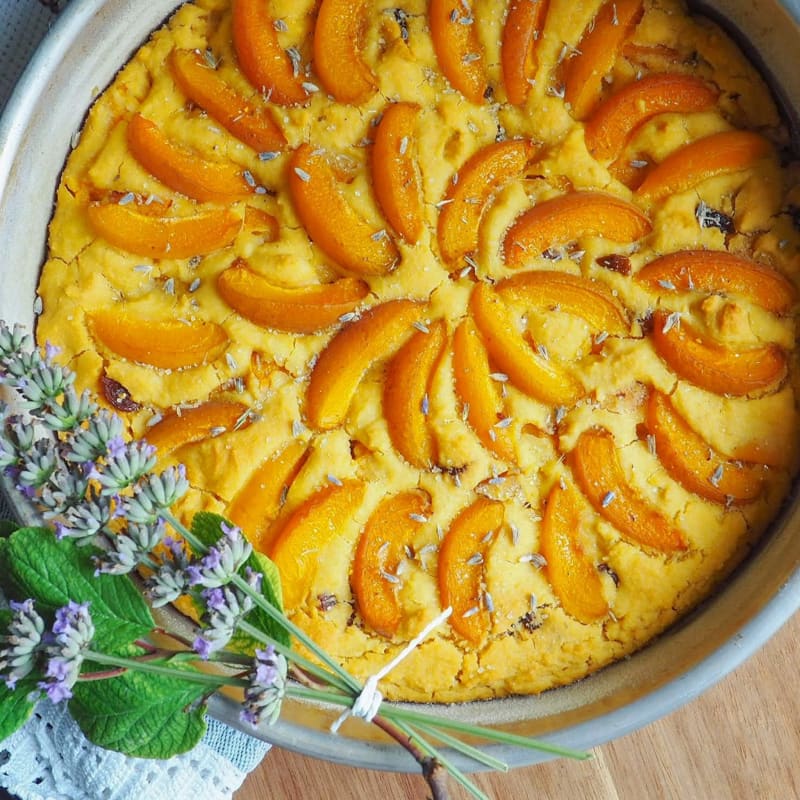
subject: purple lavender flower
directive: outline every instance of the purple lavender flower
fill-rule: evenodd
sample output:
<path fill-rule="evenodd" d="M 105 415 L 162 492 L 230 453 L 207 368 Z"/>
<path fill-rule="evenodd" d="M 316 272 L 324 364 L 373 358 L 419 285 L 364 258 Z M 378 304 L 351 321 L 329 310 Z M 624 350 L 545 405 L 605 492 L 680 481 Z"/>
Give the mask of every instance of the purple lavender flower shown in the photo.
<path fill-rule="evenodd" d="M 254 726 L 264 720 L 271 725 L 278 719 L 282 700 L 285 694 L 287 670 L 287 662 L 284 656 L 276 652 L 273 646 L 269 645 L 266 649 L 256 649 L 253 668 L 249 675 L 250 684 L 245 690 L 245 697 L 240 717 L 244 721 Z"/>
<path fill-rule="evenodd" d="M 252 546 L 245 538 L 238 527 L 230 527 L 222 523 L 222 529 L 223 535 L 201 560 L 190 567 L 189 574 L 192 585 L 214 588 L 228 584 L 244 565 L 252 553 Z"/>
<path fill-rule="evenodd" d="M 39 688 L 46 692 L 52 702 L 56 703 L 72 698 L 72 688 L 78 679 L 85 652 L 90 646 L 96 632 L 89 612 L 89 603 L 77 603 L 70 600 L 67 605 L 57 610 L 52 628 L 45 651 L 48 660 L 45 669 L 45 680 L 38 684 Z"/>
<path fill-rule="evenodd" d="M 255 607 L 252 598 L 236 587 L 229 586 L 205 588 L 201 593 L 201 597 L 205 604 L 206 610 L 201 619 L 203 629 L 195 644 L 194 648 L 202 658 L 208 658 L 209 654 L 226 646 L 235 633 L 241 621 Z"/>
<path fill-rule="evenodd" d="M 12 616 L 6 635 L 0 636 L 0 675 L 9 689 L 13 691 L 19 681 L 31 673 L 35 667 L 41 649 L 45 627 L 44 622 L 35 610 L 34 601 L 30 599 L 21 602 L 10 601 Z"/>

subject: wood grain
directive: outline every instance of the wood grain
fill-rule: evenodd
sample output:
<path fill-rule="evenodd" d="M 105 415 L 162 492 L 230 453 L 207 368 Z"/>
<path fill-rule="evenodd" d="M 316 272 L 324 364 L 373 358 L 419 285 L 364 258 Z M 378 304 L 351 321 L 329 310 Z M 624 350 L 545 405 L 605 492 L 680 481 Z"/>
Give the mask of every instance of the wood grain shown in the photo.
<path fill-rule="evenodd" d="M 781 800 L 800 797 L 800 695 L 797 665 L 800 661 L 800 615 L 796 615 L 757 655 L 693 703 L 635 733 L 596 749 L 590 762 L 557 761 L 500 774 L 481 774 L 474 780 L 492 799 L 526 800 L 676 800 L 746 798 L 750 800 Z M 320 800 L 334 796 L 339 800 L 374 798 L 381 800 L 407 800 L 429 796 L 421 776 L 374 772 L 329 764 L 275 748 L 235 795 L 235 800 Z M 467 793 L 454 786 L 451 800 L 467 798 Z"/>

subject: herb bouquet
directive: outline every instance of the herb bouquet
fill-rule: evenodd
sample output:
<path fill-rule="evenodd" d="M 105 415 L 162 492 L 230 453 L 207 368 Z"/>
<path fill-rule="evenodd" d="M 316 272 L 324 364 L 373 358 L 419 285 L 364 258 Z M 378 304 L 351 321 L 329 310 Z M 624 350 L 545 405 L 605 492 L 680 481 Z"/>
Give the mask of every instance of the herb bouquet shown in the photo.
<path fill-rule="evenodd" d="M 0 587 L 8 602 L 0 613 L 0 741 L 24 724 L 38 702 L 68 703 L 69 711 L 89 740 L 100 747 L 143 758 L 167 758 L 195 747 L 205 733 L 208 698 L 223 687 L 239 689 L 242 721 L 252 726 L 269 725 L 279 718 L 283 698 L 302 698 L 343 708 L 331 734 L 349 714 L 376 725 L 410 751 L 420 765 L 434 798 L 447 798 L 448 774 L 478 799 L 485 796 L 432 741 L 488 767 L 504 770 L 508 766 L 458 738 L 460 734 L 576 758 L 587 756 L 523 737 L 435 717 L 432 713 L 384 703 L 376 684 L 399 658 L 361 685 L 282 613 L 280 578 L 274 565 L 251 546 L 241 531 L 216 514 L 198 513 L 187 528 L 170 509 L 189 488 L 183 468 L 173 467 L 158 472 L 154 449 L 144 441 L 125 441 L 123 421 L 74 389 L 74 374 L 55 362 L 56 348 L 37 349 L 21 328 L 10 329 L 0 321 L 0 384 L 17 394 L 16 413 L 0 400 L 0 468 L 15 489 L 26 497 L 45 524 L 31 528 L 0 521 Z M 191 636 L 155 619 L 159 608 L 179 601 L 192 603 L 197 621 Z M 444 618 L 444 614 L 408 646 L 410 651 Z"/>

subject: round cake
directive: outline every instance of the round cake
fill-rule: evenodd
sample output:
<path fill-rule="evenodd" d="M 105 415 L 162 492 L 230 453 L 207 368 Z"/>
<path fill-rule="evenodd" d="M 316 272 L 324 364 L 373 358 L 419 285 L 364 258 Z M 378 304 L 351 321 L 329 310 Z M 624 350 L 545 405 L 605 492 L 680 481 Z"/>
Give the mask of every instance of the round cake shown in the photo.
<path fill-rule="evenodd" d="M 788 132 L 765 83 L 728 36 L 675 0 L 403 0 L 198 0 L 186 4 L 140 49 L 93 105 L 62 175 L 40 287 L 39 340 L 59 345 L 81 388 L 88 388 L 158 449 L 161 463 L 184 463 L 192 487 L 179 512 L 214 511 L 232 520 L 279 567 L 287 613 L 356 677 L 372 675 L 445 608 L 451 617 L 381 683 L 388 698 L 440 703 L 536 692 L 575 681 L 643 646 L 713 591 L 749 552 L 782 507 L 797 467 L 796 283 L 800 272 L 800 201 Z"/>

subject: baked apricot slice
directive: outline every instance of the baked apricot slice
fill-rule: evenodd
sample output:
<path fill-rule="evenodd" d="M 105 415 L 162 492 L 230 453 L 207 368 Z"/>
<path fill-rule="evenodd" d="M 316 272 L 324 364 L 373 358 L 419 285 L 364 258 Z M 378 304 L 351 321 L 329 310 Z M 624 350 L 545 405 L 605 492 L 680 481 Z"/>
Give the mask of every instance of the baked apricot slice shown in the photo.
<path fill-rule="evenodd" d="M 241 168 L 229 161 L 213 161 L 205 159 L 198 153 L 168 139 L 153 122 L 136 113 L 127 126 L 127 143 L 132 155 L 143 167 L 166 186 L 191 198 L 202 201 L 228 203 L 252 194 L 253 190 L 243 176 Z"/>
<path fill-rule="evenodd" d="M 453 370 L 456 391 L 462 402 L 463 414 L 483 445 L 502 460 L 513 462 L 516 458 L 510 431 L 503 423 L 506 418 L 498 384 L 493 379 L 487 350 L 472 320 L 468 316 L 456 329 L 453 339 Z"/>
<path fill-rule="evenodd" d="M 598 513 L 615 527 L 625 539 L 640 545 L 667 553 L 686 550 L 688 546 L 685 536 L 677 527 L 641 495 L 627 480 L 619 460 L 616 443 L 611 433 L 604 429 L 590 429 L 581 434 L 574 448 L 569 455 L 569 461 L 578 486 Z"/>
<path fill-rule="evenodd" d="M 765 476 L 763 466 L 744 464 L 726 458 L 713 450 L 703 438 L 691 428 L 687 421 L 679 414 L 668 396 L 653 389 L 648 399 L 646 420 L 648 432 L 654 437 L 658 458 L 672 478 L 688 490 L 712 502 L 723 504 L 744 504 L 755 501 L 761 493 Z"/>
<path fill-rule="evenodd" d="M 610 194 L 592 191 L 575 191 L 540 202 L 518 217 L 505 235 L 503 249 L 506 265 L 512 267 L 520 267 L 528 257 L 537 257 L 549 247 L 565 244 L 585 236 L 599 236 L 614 242 L 627 243 L 643 238 L 651 231 L 652 226 L 646 215 L 634 205 Z"/>
<path fill-rule="evenodd" d="M 364 374 L 374 362 L 392 355 L 413 331 L 413 323 L 421 321 L 425 306 L 421 303 L 404 299 L 391 301 L 370 308 L 357 320 L 344 326 L 322 352 L 312 372 L 307 392 L 307 417 L 311 426 L 322 430 L 336 428 L 344 422 L 354 394 Z"/>
<path fill-rule="evenodd" d="M 277 286 L 249 268 L 245 262 L 240 259 L 220 274 L 217 280 L 217 289 L 223 300 L 242 316 L 258 325 L 280 331 L 306 334 L 323 330 L 335 324 L 341 316 L 354 310 L 369 292 L 369 287 L 361 280 L 346 276 L 330 284 L 314 285 L 298 288 L 289 288 Z"/>
<path fill-rule="evenodd" d="M 411 464 L 420 469 L 430 469 L 436 462 L 436 444 L 428 421 L 429 407 L 429 394 L 433 373 L 442 356 L 447 338 L 446 325 L 442 319 L 423 330 L 417 331 L 400 349 L 388 365 L 383 398 L 383 411 L 395 449 Z"/>
<path fill-rule="evenodd" d="M 280 105 L 295 105 L 305 103 L 309 96 L 303 87 L 299 71 L 286 51 L 282 48 L 278 38 L 275 22 L 269 10 L 269 4 L 261 0 L 233 0 L 232 23 L 233 42 L 240 68 L 252 85 L 272 101 Z"/>
<path fill-rule="evenodd" d="M 623 307 L 607 286 L 599 281 L 557 271 L 533 270 L 517 274 L 498 283 L 496 289 L 500 297 L 506 300 L 515 301 L 543 312 L 548 312 L 555 308 L 583 319 L 596 331 L 624 337 L 631 329 Z"/>
<path fill-rule="evenodd" d="M 598 161 L 612 161 L 618 157 L 627 143 L 644 123 L 656 116 L 668 112 L 685 114 L 707 110 L 715 106 L 719 96 L 719 91 L 698 77 L 677 73 L 657 73 L 645 76 L 628 84 L 599 105 L 586 122 L 585 129 L 585 142 L 588 150 Z"/>
<path fill-rule="evenodd" d="M 602 582 L 598 571 L 583 549 L 579 539 L 579 534 L 583 526 L 582 506 L 586 503 L 571 482 L 564 481 L 554 484 L 547 498 L 541 524 L 539 548 L 547 562 L 546 573 L 551 585 L 565 612 L 584 624 L 589 624 L 605 617 L 609 609 L 603 593 Z"/>
<path fill-rule="evenodd" d="M 532 348 L 515 325 L 510 311 L 494 290 L 485 283 L 477 283 L 470 300 L 470 311 L 485 343 L 491 363 L 502 372 L 508 375 L 510 382 L 526 394 L 544 403 L 555 406 L 571 406 L 585 393 L 582 385 L 573 377 L 549 359 Z"/>
<path fill-rule="evenodd" d="M 191 408 L 183 408 L 180 413 L 171 412 L 148 430 L 145 437 L 147 442 L 163 453 L 167 453 L 183 445 L 193 443 L 207 439 L 224 432 L 233 430 L 237 422 L 247 410 L 246 406 L 240 403 L 216 400 L 212 400 Z"/>
<path fill-rule="evenodd" d="M 336 173 L 323 154 L 306 144 L 301 144 L 292 157 L 289 167 L 289 188 L 296 211 L 311 238 L 324 253 L 345 269 L 360 275 L 379 275 L 389 272 L 398 259 L 397 249 L 385 231 L 377 231 L 364 220 L 342 194 L 337 184 Z"/>
<path fill-rule="evenodd" d="M 507 140 L 494 143 L 478 151 L 459 169 L 457 182 L 449 182 L 439 214 L 437 233 L 440 253 L 448 264 L 455 265 L 465 256 L 477 250 L 479 238 L 479 223 L 491 198 L 503 184 L 520 175 L 533 156 L 536 149 L 532 142 L 525 140 Z"/>
<path fill-rule="evenodd" d="M 678 376 L 710 392 L 721 395 L 742 396 L 761 393 L 779 384 L 787 374 L 787 358 L 785 352 L 775 344 L 768 344 L 749 349 L 739 350 L 730 349 L 703 334 L 688 323 L 660 309 L 654 315 L 653 340 L 657 353 Z"/>
<path fill-rule="evenodd" d="M 572 117 L 582 121 L 590 114 L 601 98 L 604 78 L 610 72 L 624 42 L 628 38 L 643 15 L 643 0 L 606 0 L 585 32 L 577 46 L 577 53 L 566 62 L 563 72 L 564 98 L 571 108 Z"/>
<path fill-rule="evenodd" d="M 186 97 L 204 110 L 234 136 L 258 152 L 281 150 L 286 146 L 286 140 L 282 130 L 266 106 L 254 106 L 251 101 L 241 95 L 222 79 L 199 53 L 185 50 L 173 50 L 169 58 L 169 64 L 177 85 Z"/>
<path fill-rule="evenodd" d="M 313 494 L 285 519 L 276 534 L 268 554 L 280 572 L 284 604 L 287 609 L 296 608 L 301 604 L 310 587 L 316 572 L 320 551 L 334 540 L 351 521 L 362 502 L 365 492 L 365 484 L 356 480 L 344 480 L 337 484 L 329 484 Z"/>
<path fill-rule="evenodd" d="M 509 103 L 513 105 L 525 104 L 538 68 L 537 45 L 541 35 L 549 8 L 549 0 L 511 0 L 501 42 L 501 61 L 504 83 Z"/>
<path fill-rule="evenodd" d="M 449 619 L 450 625 L 456 633 L 473 645 L 480 645 L 487 637 L 491 624 L 490 612 L 486 607 L 482 585 L 485 570 L 484 563 L 498 531 L 504 523 L 504 504 L 480 496 L 475 502 L 461 511 L 451 524 L 441 544 L 438 562 L 438 577 L 440 601 L 443 608 L 452 608 L 453 612 Z"/>
<path fill-rule="evenodd" d="M 656 202 L 670 195 L 686 191 L 707 179 L 721 174 L 732 173 L 747 169 L 772 152 L 772 146 L 768 140 L 755 132 L 744 130 L 731 130 L 710 135 L 696 140 L 674 151 L 648 173 L 636 192 L 639 197 L 652 202 Z"/>
<path fill-rule="evenodd" d="M 359 539 L 352 567 L 351 584 L 358 610 L 367 625 L 382 636 L 389 638 L 393 637 L 402 620 L 402 613 L 397 596 L 398 585 L 397 570 L 405 554 L 405 548 L 421 528 L 430 510 L 429 498 L 422 491 L 408 491 L 384 499 L 370 517 Z"/>
<path fill-rule="evenodd" d="M 420 107 L 409 103 L 393 103 L 386 108 L 376 131 L 372 155 L 372 175 L 375 194 L 384 215 L 396 232 L 409 244 L 417 244 L 422 233 L 424 225 L 424 215 L 422 189 L 415 163 L 415 133 Z"/>
<path fill-rule="evenodd" d="M 429 7 L 429 26 L 435 52 L 440 69 L 453 88 L 460 92 L 470 101 L 476 104 L 485 103 L 488 86 L 484 63 L 484 51 L 479 39 L 472 11 L 462 0 L 431 0 Z"/>
<path fill-rule="evenodd" d="M 377 89 L 376 78 L 364 61 L 362 52 L 364 29 L 368 15 L 368 3 L 364 0 L 322 0 L 318 12 L 315 29 L 313 46 L 315 71 L 327 92 L 341 103 L 360 104 L 369 99 Z"/>
<path fill-rule="evenodd" d="M 87 314 L 87 321 L 90 332 L 103 346 L 122 358 L 164 369 L 178 369 L 192 367 L 211 362 L 223 352 L 228 342 L 228 337 L 223 328 L 215 323 L 201 321 L 186 323 L 176 319 L 145 319 L 137 315 L 117 310 L 99 310 Z"/>
<path fill-rule="evenodd" d="M 280 225 L 276 217 L 261 209 L 249 205 L 245 208 L 244 223 L 244 227 L 249 232 L 261 236 L 265 242 L 274 242 L 279 238 L 280 232 Z"/>
<path fill-rule="evenodd" d="M 210 253 L 227 246 L 233 242 L 242 227 L 241 219 L 229 209 L 203 211 L 188 217 L 153 216 L 149 214 L 139 213 L 135 204 L 104 203 L 96 202 L 87 206 L 87 214 L 90 224 L 97 234 L 114 246 L 128 252 L 152 258 L 170 258 L 183 259 Z"/>
<path fill-rule="evenodd" d="M 305 442 L 294 440 L 281 450 L 262 461 L 239 491 L 227 510 L 226 515 L 232 522 L 243 530 L 257 551 L 264 553 L 269 551 L 274 533 L 272 523 L 278 517 L 286 493 L 308 457 L 309 452 Z"/>
<path fill-rule="evenodd" d="M 791 310 L 797 299 L 797 290 L 787 278 L 772 268 L 727 252 L 697 249 L 676 252 L 658 258 L 648 263 L 636 274 L 635 279 L 662 290 L 665 283 L 679 291 L 719 292 L 742 296 L 773 313 L 784 314 Z"/>

